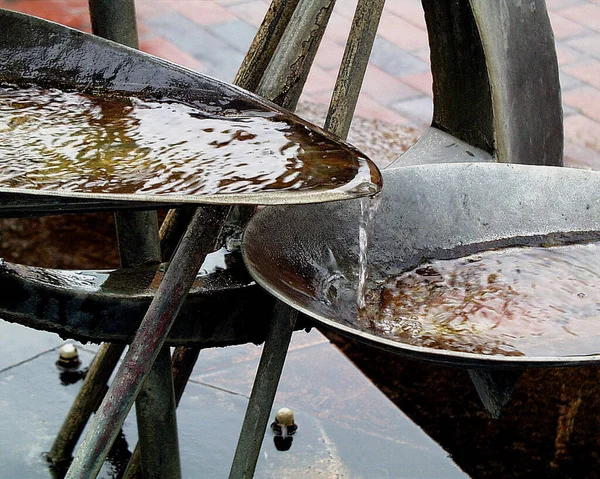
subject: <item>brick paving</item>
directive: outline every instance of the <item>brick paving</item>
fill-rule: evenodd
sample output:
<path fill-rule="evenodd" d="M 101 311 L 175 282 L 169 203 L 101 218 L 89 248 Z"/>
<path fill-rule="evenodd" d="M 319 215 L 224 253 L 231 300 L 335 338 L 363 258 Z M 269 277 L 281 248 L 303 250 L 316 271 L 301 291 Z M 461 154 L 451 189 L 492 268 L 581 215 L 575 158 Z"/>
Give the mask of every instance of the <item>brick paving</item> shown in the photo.
<path fill-rule="evenodd" d="M 136 5 L 142 50 L 230 82 L 269 4 L 269 0 L 138 0 Z M 431 119 L 431 79 L 426 28 L 420 0 L 387 0 L 357 111 L 358 116 L 424 129 Z M 565 161 L 569 165 L 600 169 L 600 0 L 546 0 L 554 30 L 561 74 L 566 133 Z M 303 100 L 328 105 L 357 0 L 338 0 L 303 95 Z M 0 0 L 1 7 L 36 15 L 86 31 L 90 29 L 87 13 L 87 0 Z"/>

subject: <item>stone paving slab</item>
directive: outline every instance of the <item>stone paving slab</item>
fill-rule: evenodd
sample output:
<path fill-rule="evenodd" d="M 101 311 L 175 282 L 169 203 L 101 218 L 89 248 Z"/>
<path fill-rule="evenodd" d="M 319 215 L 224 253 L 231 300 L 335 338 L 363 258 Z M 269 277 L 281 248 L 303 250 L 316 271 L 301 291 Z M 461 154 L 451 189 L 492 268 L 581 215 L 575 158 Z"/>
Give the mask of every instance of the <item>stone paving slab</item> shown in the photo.
<path fill-rule="evenodd" d="M 282 406 L 293 408 L 299 428 L 289 451 L 281 452 L 275 448 L 273 434 L 267 430 L 256 472 L 256 478 L 333 477 L 398 477 L 398 471 L 403 471 L 402 477 L 428 477 L 461 478 L 466 476 L 448 457 L 443 450 L 397 408 L 317 332 L 295 333 L 282 380 L 272 413 Z M 178 410 L 178 419 L 183 478 L 227 477 L 247 403 L 254 371 L 262 348 L 250 345 L 236 347 L 202 352 L 197 366 Z M 7 371 L 0 371 L 0 431 L 0 477 L 25 477 L 29 479 L 49 477 L 44 458 L 81 384 L 62 385 L 56 365 L 57 351 L 52 350 L 30 358 Z M 137 440 L 135 414 L 130 414 L 124 425 L 124 435 L 117 443 L 130 452 Z M 99 478 L 114 478 L 118 457 L 113 454 L 103 468 Z M 79 350 L 83 368 L 88 366 L 93 356 L 89 351 Z M 56 335 L 35 332 L 47 336 L 51 344 L 56 342 Z"/>

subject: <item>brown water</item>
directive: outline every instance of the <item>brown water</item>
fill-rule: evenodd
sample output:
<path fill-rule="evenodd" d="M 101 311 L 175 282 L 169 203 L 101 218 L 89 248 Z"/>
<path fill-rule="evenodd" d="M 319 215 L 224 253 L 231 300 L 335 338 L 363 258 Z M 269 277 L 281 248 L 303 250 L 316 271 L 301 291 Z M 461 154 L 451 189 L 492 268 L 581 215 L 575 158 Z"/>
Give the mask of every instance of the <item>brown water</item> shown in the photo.
<path fill-rule="evenodd" d="M 373 193 L 379 189 L 381 180 L 377 171 L 361 153 L 322 134 L 308 125 L 274 112 L 266 111 L 247 111 L 237 116 L 226 116 L 227 105 L 223 105 L 223 116 L 208 114 L 181 103 L 125 97 L 100 97 L 49 89 L 0 87 L 0 189 L 83 194 L 204 196 L 286 191 L 303 192 L 338 190 L 353 194 Z"/>
<path fill-rule="evenodd" d="M 361 317 L 361 324 L 380 335 L 413 345 L 473 353 L 506 355 L 549 356 L 587 355 L 600 353 L 600 247 L 598 243 L 548 247 L 512 248 L 491 251 L 453 260 L 436 260 L 380 282 L 367 292 L 367 307 Z"/>

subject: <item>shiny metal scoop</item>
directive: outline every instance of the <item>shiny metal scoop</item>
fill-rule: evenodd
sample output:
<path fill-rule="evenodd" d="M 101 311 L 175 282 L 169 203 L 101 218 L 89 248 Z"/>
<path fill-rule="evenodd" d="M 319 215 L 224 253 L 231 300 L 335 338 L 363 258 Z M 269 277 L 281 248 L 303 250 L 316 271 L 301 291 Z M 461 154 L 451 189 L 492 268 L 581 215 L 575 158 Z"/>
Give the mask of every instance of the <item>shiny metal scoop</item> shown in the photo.
<path fill-rule="evenodd" d="M 385 187 L 381 195 L 381 204 L 375 217 L 373 241 L 367 254 L 371 278 L 379 279 L 414 268 L 423 259 L 450 259 L 494 248 L 541 245 L 565 239 L 570 242 L 600 239 L 600 173 L 567 168 L 490 163 L 452 163 L 402 167 L 383 170 Z M 600 362 L 600 354 L 582 355 L 491 355 L 419 346 L 386 337 L 360 325 L 357 320 L 356 287 L 358 272 L 358 227 L 361 199 L 337 204 L 266 208 L 253 218 L 246 231 L 243 247 L 247 267 L 257 282 L 278 298 L 327 326 L 357 339 L 409 357 L 468 367 L 541 367 Z M 335 272 L 351 282 L 350 294 L 340 294 L 336 299 L 324 293 L 323 285 Z"/>
<path fill-rule="evenodd" d="M 118 203 L 174 205 L 185 203 L 227 204 L 285 204 L 333 201 L 373 194 L 381 188 L 381 178 L 376 166 L 360 152 L 319 128 L 245 90 L 115 43 L 56 24 L 0 9 L 0 29 L 11 33 L 0 38 L 0 204 L 7 207 L 0 214 L 7 216 L 21 210 L 55 211 L 62 205 L 62 211 L 119 207 Z"/>

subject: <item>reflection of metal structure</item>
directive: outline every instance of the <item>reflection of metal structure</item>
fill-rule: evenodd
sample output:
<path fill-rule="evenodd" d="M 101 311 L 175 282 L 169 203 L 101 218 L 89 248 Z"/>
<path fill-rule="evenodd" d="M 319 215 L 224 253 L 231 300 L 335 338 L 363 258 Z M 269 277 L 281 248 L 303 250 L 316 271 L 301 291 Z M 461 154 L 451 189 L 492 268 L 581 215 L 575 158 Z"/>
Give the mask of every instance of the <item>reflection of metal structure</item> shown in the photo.
<path fill-rule="evenodd" d="M 398 165 L 463 161 L 496 161 L 560 166 L 562 162 L 562 131 L 558 74 L 551 30 L 543 0 L 528 2 L 469 0 L 448 3 L 423 1 L 431 44 L 435 110 L 432 126 L 409 152 L 398 161 Z M 291 109 L 295 106 L 333 6 L 334 0 L 274 0 L 236 79 L 237 83 Z M 178 477 L 177 437 L 173 414 L 166 414 L 165 422 L 159 424 L 157 410 L 173 413 L 174 405 L 167 350 L 154 343 L 145 370 L 137 380 L 147 374 L 153 359 L 159 358 L 137 402 L 143 467 L 165 477 Z M 241 477 L 253 473 L 296 314 L 279 302 L 265 334 L 266 344 L 230 477 Z M 384 1 L 359 0 L 356 14 L 326 124 L 328 129 L 342 138 L 347 133 Z M 122 346 L 104 346 L 97 358 L 85 386 L 50 455 L 57 460 L 68 458 L 90 413 L 89 398 L 95 399 L 99 385 L 102 389 L 122 351 Z M 157 222 L 153 212 L 120 212 L 117 223 L 123 266 L 141 269 L 144 263 L 160 261 Z M 90 0 L 94 33 L 133 47 L 137 46 L 133 1 Z M 69 477 L 91 477 L 100 466 L 118 429 L 118 422 L 103 405 Z M 200 238 L 202 245 L 184 274 L 191 285 L 203 257 L 214 245 L 217 232 L 203 230 L 200 215 L 217 224 L 226 214 L 222 208 L 203 208 L 195 217 L 195 227 L 187 239 Z M 55 285 L 41 279 L 33 269 L 17 270 L 17 266 L 4 265 L 5 278 L 21 281 L 37 295 L 56 294 Z M 182 208 L 178 214 L 171 214 L 163 228 L 163 247 L 170 252 L 193 214 Z M 185 359 L 176 363 L 175 389 L 180 396 L 199 349 L 178 348 L 176 356 Z M 130 62 L 148 62 L 148 58 L 106 43 L 97 43 L 100 49 L 86 63 L 93 64 L 114 53 Z M 74 210 L 117 209 L 126 205 L 68 200 L 68 207 Z M 123 70 L 138 85 L 155 85 L 156 75 L 143 75 L 143 68 Z M 113 340 L 131 332 L 131 324 L 114 336 L 84 331 L 85 324 L 79 324 L 75 334 Z M 195 299 L 204 303 L 199 287 L 183 310 L 181 336 L 204 335 L 203 331 L 192 332 L 185 327 L 185 313 Z M 188 80 L 190 74 L 171 65 L 161 64 L 165 75 L 189 75 L 186 79 L 171 77 L 170 88 Z M 497 373 L 472 372 L 477 384 L 499 384 Z M 65 208 L 65 203 L 40 197 L 40 210 L 57 211 Z M 229 214 L 239 229 L 253 211 L 234 207 L 236 215 Z M 121 398 L 131 402 L 142 384 L 121 386 Z M 77 70 L 67 63 L 56 65 L 66 83 Z M 151 435 L 152 429 L 166 431 L 159 444 Z M 24 211 L 20 198 L 10 197 L 16 211 Z M 164 280 L 165 287 L 173 286 L 176 276 Z M 166 404 L 153 404 L 153 399 L 163 397 Z M 69 285 L 74 298 L 81 292 Z M 59 324 L 59 317 L 47 319 Z M 394 176 L 398 169 L 385 173 Z M 233 336 L 239 332 L 234 325 Z M 240 336 L 242 342 L 251 338 Z"/>

